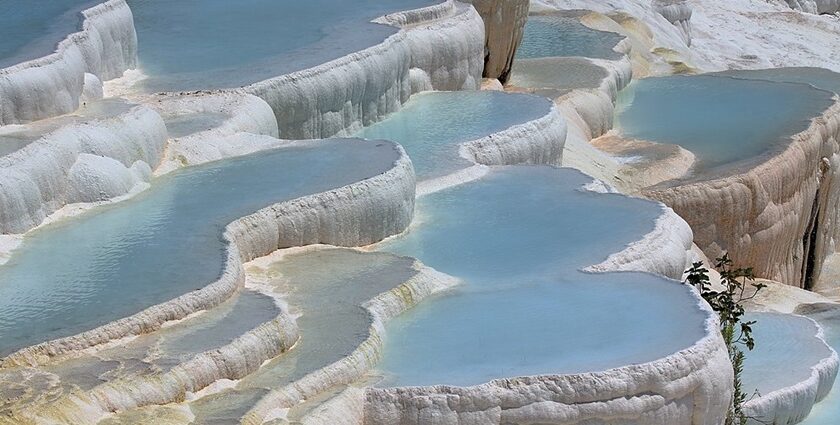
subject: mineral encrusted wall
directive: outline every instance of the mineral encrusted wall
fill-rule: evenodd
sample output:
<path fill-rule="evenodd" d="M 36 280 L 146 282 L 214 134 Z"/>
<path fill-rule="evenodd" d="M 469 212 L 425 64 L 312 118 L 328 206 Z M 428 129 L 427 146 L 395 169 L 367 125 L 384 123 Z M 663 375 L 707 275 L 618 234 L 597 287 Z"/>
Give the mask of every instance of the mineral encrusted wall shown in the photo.
<path fill-rule="evenodd" d="M 645 191 L 643 195 L 661 201 L 670 206 L 691 225 L 695 235 L 695 242 L 711 259 L 727 251 L 739 265 L 753 267 L 757 276 L 779 281 L 791 285 L 805 287 L 808 281 L 817 281 L 824 257 L 834 251 L 840 229 L 837 209 L 840 183 L 837 171 L 840 166 L 840 104 L 835 104 L 820 117 L 815 118 L 807 130 L 793 137 L 791 144 L 782 152 L 743 173 L 722 178 L 667 187 L 655 187 Z"/>
<path fill-rule="evenodd" d="M 442 4 L 414 11 L 392 14 L 377 21 L 401 27 L 401 31 L 377 45 L 310 69 L 270 79 L 247 86 L 244 90 L 265 100 L 275 112 L 281 139 L 316 139 L 351 133 L 399 109 L 412 93 L 422 90 L 453 90 L 476 89 L 480 86 L 483 63 L 484 28 L 480 16 L 470 7 L 450 0 Z"/>
<path fill-rule="evenodd" d="M 70 124 L 47 134 L 21 149 L 0 158 L 0 233 L 23 233 L 40 224 L 47 216 L 68 204 L 83 202 L 103 201 L 127 193 L 137 182 L 149 180 L 151 169 L 157 166 L 162 157 L 167 138 L 166 128 L 160 116 L 148 107 L 136 106 L 123 113 L 110 117 Z"/>
<path fill-rule="evenodd" d="M 125 0 L 111 0 L 83 11 L 82 31 L 71 34 L 60 43 L 55 52 L 45 57 L 25 62 L 0 70 L 0 125 L 23 123 L 71 112 L 77 109 L 85 90 L 86 72 L 104 81 L 120 76 L 125 70 L 136 67 L 137 41 L 132 14 Z"/>
<path fill-rule="evenodd" d="M 485 53 L 484 77 L 498 79 L 503 83 L 507 81 L 510 73 L 516 51 L 522 39 L 529 11 L 529 0 L 465 0 L 469 3 L 472 3 L 484 20 L 486 36 Z"/>

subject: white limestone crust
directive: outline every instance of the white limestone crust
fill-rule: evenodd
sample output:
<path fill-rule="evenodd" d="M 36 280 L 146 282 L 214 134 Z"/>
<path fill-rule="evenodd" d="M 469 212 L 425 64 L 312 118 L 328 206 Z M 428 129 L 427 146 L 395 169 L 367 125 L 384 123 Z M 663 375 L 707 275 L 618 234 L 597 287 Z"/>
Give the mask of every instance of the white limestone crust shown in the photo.
<path fill-rule="evenodd" d="M 224 238 L 228 241 L 227 256 L 221 278 L 202 288 L 161 304 L 150 307 L 136 314 L 76 335 L 42 343 L 22 349 L 0 360 L 0 367 L 44 364 L 59 356 L 64 356 L 126 337 L 152 332 L 160 328 L 164 323 L 182 319 L 195 312 L 216 307 L 244 285 L 244 263 L 282 248 L 315 244 L 329 244 L 339 246 L 361 246 L 373 243 L 407 229 L 413 215 L 415 196 L 415 179 L 412 164 L 401 146 L 393 145 L 400 155 L 389 170 L 376 176 L 340 188 L 279 203 L 237 220 L 225 227 Z M 294 142 L 301 145 L 312 142 Z"/>
<path fill-rule="evenodd" d="M 85 74 L 89 73 L 101 80 L 107 80 L 120 76 L 126 70 L 136 66 L 137 50 L 137 41 L 132 14 L 125 0 L 109 0 L 83 11 L 82 29 L 78 32 L 71 34 L 59 43 L 55 52 L 47 56 L 0 69 L 0 125 L 23 123 L 68 113 L 77 109 L 85 89 Z"/>
<path fill-rule="evenodd" d="M 199 354 L 163 373 L 138 376 L 111 381 L 96 387 L 89 391 L 76 391 L 43 405 L 25 407 L 22 412 L 17 413 L 18 417 L 37 422 L 51 422 L 81 424 L 94 424 L 111 413 L 152 405 L 160 405 L 182 402 L 190 395 L 208 387 L 217 381 L 240 379 L 255 371 L 267 361 L 291 349 L 299 338 L 297 326 L 293 317 L 284 311 L 273 320 L 260 325 L 219 348 Z"/>
<path fill-rule="evenodd" d="M 157 165 L 162 157 L 167 137 L 163 121 L 155 112 L 145 106 L 135 106 L 118 115 L 69 124 L 47 134 L 19 150 L 0 158 L 0 233 L 24 233 L 40 224 L 50 215 L 68 204 L 101 201 L 128 193 L 135 184 L 149 180 L 148 169 Z"/>
<path fill-rule="evenodd" d="M 453 90 L 476 89 L 480 86 L 484 47 L 484 30 L 481 18 L 472 7 L 450 0 L 441 5 L 389 15 L 383 19 L 393 25 L 403 25 L 400 31 L 379 44 L 312 68 L 280 76 L 246 86 L 243 90 L 264 99 L 274 110 L 279 128 L 280 137 L 287 139 L 312 139 L 352 133 L 400 109 L 412 93 L 422 90 Z"/>

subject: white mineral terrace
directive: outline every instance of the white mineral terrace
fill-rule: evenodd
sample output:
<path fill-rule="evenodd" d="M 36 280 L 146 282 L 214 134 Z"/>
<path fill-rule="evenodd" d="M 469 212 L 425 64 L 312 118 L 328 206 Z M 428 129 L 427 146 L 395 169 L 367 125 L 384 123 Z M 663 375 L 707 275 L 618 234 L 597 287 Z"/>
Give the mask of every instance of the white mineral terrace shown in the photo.
<path fill-rule="evenodd" d="M 840 364 L 840 179 L 840 0 L 312 0 L 298 3 L 267 0 L 0 0 L 0 424 L 581 425 L 724 425 L 739 377 L 749 424 L 840 424 L 840 390 L 834 386 Z M 696 290 L 680 280 L 694 261 L 709 262 L 725 252 L 769 286 L 744 303 L 756 343 L 736 375 L 717 314 Z M 711 272 L 711 285 L 720 290 L 720 274 Z"/>

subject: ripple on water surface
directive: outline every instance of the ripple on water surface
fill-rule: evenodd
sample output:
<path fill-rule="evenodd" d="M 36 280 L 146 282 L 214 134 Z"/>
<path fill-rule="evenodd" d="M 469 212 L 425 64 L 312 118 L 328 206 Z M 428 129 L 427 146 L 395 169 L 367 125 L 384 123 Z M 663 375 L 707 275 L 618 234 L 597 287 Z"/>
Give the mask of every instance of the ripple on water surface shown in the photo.
<path fill-rule="evenodd" d="M 0 354 L 7 354 L 28 345 L 81 332 L 123 317 L 212 283 L 220 276 L 225 254 L 222 232 L 228 223 L 268 205 L 344 186 L 379 174 L 391 168 L 398 154 L 393 145 L 386 142 L 351 140 L 328 140 L 300 144 L 187 169 L 162 178 L 150 189 L 129 201 L 95 209 L 81 216 L 36 230 L 26 237 L 22 246 L 0 270 Z"/>
<path fill-rule="evenodd" d="M 510 376 L 594 371 L 654 360 L 691 346 L 704 336 L 705 315 L 687 286 L 651 275 L 638 273 L 587 274 L 578 270 L 601 261 L 651 231 L 661 211 L 657 204 L 616 195 L 593 194 L 578 189 L 591 180 L 574 170 L 545 167 L 508 167 L 496 169 L 481 180 L 425 196 L 418 201 L 419 223 L 406 235 L 381 244 L 380 250 L 416 257 L 428 266 L 466 281 L 448 296 L 422 304 L 390 323 L 381 369 L 386 376 L 383 385 L 393 386 L 442 384 L 471 385 Z"/>
<path fill-rule="evenodd" d="M 400 143 L 406 150 L 412 160 L 419 180 L 444 175 L 472 165 L 470 161 L 459 156 L 459 147 L 461 143 L 481 138 L 499 132 L 516 125 L 541 118 L 550 112 L 552 105 L 550 100 L 538 96 L 490 91 L 436 92 L 419 94 L 412 97 L 400 111 L 389 116 L 385 120 L 363 129 L 357 136 L 373 139 L 391 140 Z"/>

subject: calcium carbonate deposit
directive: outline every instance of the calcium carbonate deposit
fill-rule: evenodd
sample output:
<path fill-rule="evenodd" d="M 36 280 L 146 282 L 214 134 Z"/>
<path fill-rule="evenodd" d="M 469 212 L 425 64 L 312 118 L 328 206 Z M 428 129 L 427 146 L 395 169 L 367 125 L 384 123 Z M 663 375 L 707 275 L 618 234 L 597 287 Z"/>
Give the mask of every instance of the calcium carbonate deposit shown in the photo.
<path fill-rule="evenodd" d="M 317 0 L 289 2 L 265 0 L 0 0 L 0 424 L 608 425 L 840 424 L 840 394 L 834 384 L 840 363 L 840 172 L 840 2 L 831 0 Z M 732 292 L 746 312 L 728 333 L 728 310 L 708 292 L 726 290 L 728 273 L 709 270 L 705 293 L 684 281 L 687 269 L 700 263 L 710 270 L 724 252 L 751 277 Z M 737 337 L 751 331 L 750 345 Z"/>

